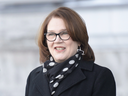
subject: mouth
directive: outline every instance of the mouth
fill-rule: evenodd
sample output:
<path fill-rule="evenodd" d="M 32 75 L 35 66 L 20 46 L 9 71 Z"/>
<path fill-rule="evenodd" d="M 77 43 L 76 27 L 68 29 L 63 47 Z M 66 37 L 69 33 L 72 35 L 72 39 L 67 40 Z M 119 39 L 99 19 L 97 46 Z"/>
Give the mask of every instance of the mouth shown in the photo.
<path fill-rule="evenodd" d="M 53 48 L 56 49 L 58 51 L 62 51 L 66 49 L 65 47 L 57 47 Z"/>

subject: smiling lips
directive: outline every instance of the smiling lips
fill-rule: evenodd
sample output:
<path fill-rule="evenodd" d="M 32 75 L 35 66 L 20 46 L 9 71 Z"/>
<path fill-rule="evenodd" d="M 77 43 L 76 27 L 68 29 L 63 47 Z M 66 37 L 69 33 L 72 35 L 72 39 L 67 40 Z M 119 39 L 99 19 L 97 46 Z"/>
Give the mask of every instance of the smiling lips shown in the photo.
<path fill-rule="evenodd" d="M 56 47 L 54 48 L 58 51 L 62 51 L 65 50 L 65 47 Z"/>

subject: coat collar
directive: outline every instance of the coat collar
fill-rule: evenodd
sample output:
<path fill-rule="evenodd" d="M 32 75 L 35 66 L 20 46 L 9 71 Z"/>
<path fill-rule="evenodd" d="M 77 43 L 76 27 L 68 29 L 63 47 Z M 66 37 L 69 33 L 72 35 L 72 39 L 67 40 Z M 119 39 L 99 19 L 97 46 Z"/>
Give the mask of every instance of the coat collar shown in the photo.
<path fill-rule="evenodd" d="M 56 91 L 55 96 L 60 96 L 58 95 L 65 91 L 72 87 L 73 86 L 77 84 L 83 80 L 87 78 L 86 77 L 83 73 L 79 67 L 76 69 L 63 80 L 59 86 Z"/>
<path fill-rule="evenodd" d="M 40 68 L 36 71 L 37 75 L 36 79 L 35 80 L 35 84 L 37 89 L 42 95 L 40 96 L 51 96 L 50 93 L 48 82 L 46 76 L 45 78 L 45 74 L 43 74 L 43 68 L 42 67 Z"/>
<path fill-rule="evenodd" d="M 90 61 L 81 61 L 78 67 L 79 68 L 77 68 L 69 75 L 64 79 L 58 87 L 56 91 L 55 96 L 59 96 L 59 94 L 60 94 L 73 86 L 77 84 L 83 80 L 87 79 L 86 78 L 85 74 L 82 72 L 82 69 L 90 71 L 94 70 L 93 69 L 94 62 Z M 36 71 L 38 74 L 38 75 L 35 80 L 35 83 L 37 88 L 40 92 L 42 95 L 43 96 L 51 96 L 50 93 L 48 82 L 46 79 L 46 78 L 42 71 L 44 69 L 40 68 Z"/>
<path fill-rule="evenodd" d="M 80 65 L 79 65 L 81 69 L 86 69 L 84 70 L 92 71 L 93 69 L 94 62 L 92 61 L 87 61 L 81 60 Z"/>
<path fill-rule="evenodd" d="M 78 67 L 68 76 L 63 80 L 59 86 L 56 91 L 55 96 L 59 96 L 59 94 L 60 94 L 73 86 L 86 79 L 87 78 L 83 72 L 82 69 L 90 71 L 94 70 L 93 69 L 93 67 L 94 63 L 90 61 L 81 61 L 79 65 L 79 67 Z"/>

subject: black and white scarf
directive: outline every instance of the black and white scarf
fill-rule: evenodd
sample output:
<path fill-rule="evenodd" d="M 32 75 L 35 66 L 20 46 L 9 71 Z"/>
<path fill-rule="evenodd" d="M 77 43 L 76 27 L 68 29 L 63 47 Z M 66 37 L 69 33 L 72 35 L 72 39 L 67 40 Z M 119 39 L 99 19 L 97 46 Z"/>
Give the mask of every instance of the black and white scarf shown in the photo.
<path fill-rule="evenodd" d="M 49 80 L 49 84 L 51 93 L 51 95 L 54 95 L 57 87 L 60 85 L 62 80 L 68 75 L 79 65 L 79 61 L 81 60 L 82 56 L 82 52 L 80 51 L 79 50 L 76 54 L 65 61 L 61 63 L 58 63 L 53 60 L 51 56 L 50 59 L 51 60 L 46 61 L 44 64 L 43 72 L 45 73 Z"/>

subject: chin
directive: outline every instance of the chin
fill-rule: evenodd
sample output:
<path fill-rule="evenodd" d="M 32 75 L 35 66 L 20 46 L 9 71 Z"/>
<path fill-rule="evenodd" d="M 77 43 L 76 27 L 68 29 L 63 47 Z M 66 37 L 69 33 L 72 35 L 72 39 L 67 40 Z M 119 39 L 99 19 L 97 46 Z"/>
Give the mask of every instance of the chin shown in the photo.
<path fill-rule="evenodd" d="M 66 61 L 65 60 L 65 58 L 57 58 L 55 61 L 59 63 Z"/>

